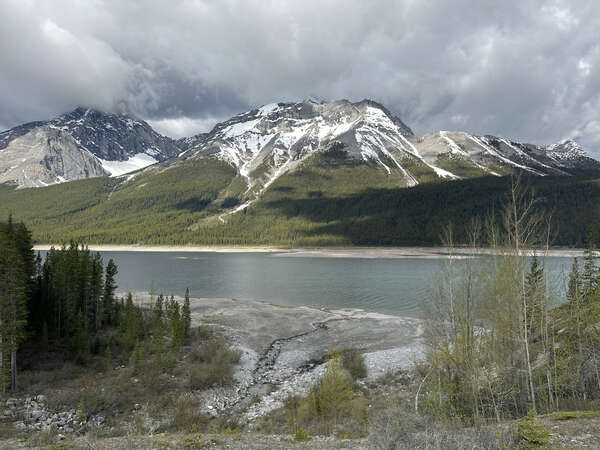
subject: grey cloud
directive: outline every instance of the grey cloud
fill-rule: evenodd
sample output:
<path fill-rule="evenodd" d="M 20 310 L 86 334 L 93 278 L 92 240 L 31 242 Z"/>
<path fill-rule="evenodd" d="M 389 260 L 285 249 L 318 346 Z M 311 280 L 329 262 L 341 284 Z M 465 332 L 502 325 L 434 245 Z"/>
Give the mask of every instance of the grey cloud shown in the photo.
<path fill-rule="evenodd" d="M 572 136 L 600 156 L 600 45 L 598 39 L 600 12 L 592 0 L 499 2 L 494 0 L 414 1 L 311 0 L 266 2 L 260 0 L 232 1 L 74 1 L 10 0 L 0 3 L 0 14 L 11 19 L 0 24 L 0 124 L 11 126 L 24 121 L 50 117 L 80 104 L 112 110 L 127 110 L 149 120 L 162 132 L 177 135 L 204 130 L 218 120 L 266 102 L 299 100 L 314 94 L 325 98 L 374 99 L 386 105 L 418 133 L 458 128 L 477 133 L 491 133 L 541 144 Z"/>

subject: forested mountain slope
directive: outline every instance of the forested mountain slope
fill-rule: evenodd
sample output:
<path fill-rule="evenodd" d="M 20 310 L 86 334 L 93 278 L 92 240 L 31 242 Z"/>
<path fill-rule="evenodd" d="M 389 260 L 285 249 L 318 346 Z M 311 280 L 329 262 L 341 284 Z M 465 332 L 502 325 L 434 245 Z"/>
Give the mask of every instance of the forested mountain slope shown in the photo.
<path fill-rule="evenodd" d="M 133 178 L 97 178 L 38 189 L 0 189 L 0 216 L 13 212 L 15 219 L 29 222 L 37 242 L 59 243 L 74 239 L 95 243 L 150 244 L 277 245 L 288 246 L 335 245 L 438 245 L 441 230 L 449 221 L 454 223 L 459 241 L 471 217 L 485 218 L 492 212 L 500 212 L 510 185 L 509 177 L 487 177 L 425 184 L 409 188 L 397 186 L 384 168 L 355 164 L 333 151 L 312 156 L 299 170 L 281 176 L 249 207 L 234 213 L 243 181 L 230 164 L 210 158 L 202 158 L 161 168 L 143 171 Z M 600 224 L 600 180 L 572 177 L 530 177 L 529 181 L 536 193 L 539 209 L 552 213 L 557 245 L 583 245 L 590 224 Z"/>

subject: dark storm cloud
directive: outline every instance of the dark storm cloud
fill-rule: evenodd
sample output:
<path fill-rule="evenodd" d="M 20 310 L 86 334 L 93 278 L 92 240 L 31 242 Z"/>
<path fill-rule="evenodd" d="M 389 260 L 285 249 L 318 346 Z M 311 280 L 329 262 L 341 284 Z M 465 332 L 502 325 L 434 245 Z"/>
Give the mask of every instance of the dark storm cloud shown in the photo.
<path fill-rule="evenodd" d="M 576 136 L 587 148 L 600 154 L 600 12 L 593 1 L 541 1 L 499 2 L 495 0 L 381 1 L 346 0 L 272 1 L 55 1 L 9 0 L 1 3 L 0 46 L 0 126 L 8 127 L 24 121 L 50 117 L 81 104 L 112 110 L 127 110 L 150 120 L 160 131 L 178 136 L 204 130 L 219 120 L 246 109 L 273 101 L 291 101 L 313 96 L 328 98 L 373 99 L 384 103 L 420 134 L 439 129 L 461 129 L 477 133 L 491 133 L 542 144 Z"/>

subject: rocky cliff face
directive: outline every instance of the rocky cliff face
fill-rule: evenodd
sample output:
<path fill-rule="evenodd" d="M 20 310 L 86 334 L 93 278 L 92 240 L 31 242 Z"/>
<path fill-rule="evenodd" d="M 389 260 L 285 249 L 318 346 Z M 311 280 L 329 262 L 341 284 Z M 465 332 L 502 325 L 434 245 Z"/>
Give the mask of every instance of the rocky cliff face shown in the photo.
<path fill-rule="evenodd" d="M 155 132 L 147 123 L 125 115 L 109 114 L 90 109 L 78 108 L 76 110 L 52 120 L 44 122 L 34 122 L 16 127 L 0 134 L 0 183 L 10 183 L 22 187 L 38 187 L 56 183 L 91 177 L 120 175 L 178 155 L 179 150 L 174 141 Z"/>

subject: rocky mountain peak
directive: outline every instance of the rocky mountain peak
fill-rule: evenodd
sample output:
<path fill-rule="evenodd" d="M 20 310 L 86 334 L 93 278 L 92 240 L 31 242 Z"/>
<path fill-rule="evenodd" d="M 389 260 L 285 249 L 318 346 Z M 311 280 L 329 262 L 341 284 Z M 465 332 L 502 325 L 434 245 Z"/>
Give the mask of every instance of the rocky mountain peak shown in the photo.
<path fill-rule="evenodd" d="M 96 176 L 111 176 L 120 175 L 165 160 L 178 154 L 179 149 L 173 140 L 157 133 L 145 122 L 129 115 L 108 113 L 89 108 L 79 107 L 72 111 L 50 120 L 25 124 L 0 133 L 0 183 L 5 182 L 16 184 L 20 187 L 34 187 Z"/>
<path fill-rule="evenodd" d="M 576 160 L 582 158 L 586 158 L 589 156 L 587 154 L 577 142 L 571 139 L 567 139 L 557 143 L 553 144 L 547 147 L 547 152 L 549 156 L 555 159 L 560 160 Z"/>

